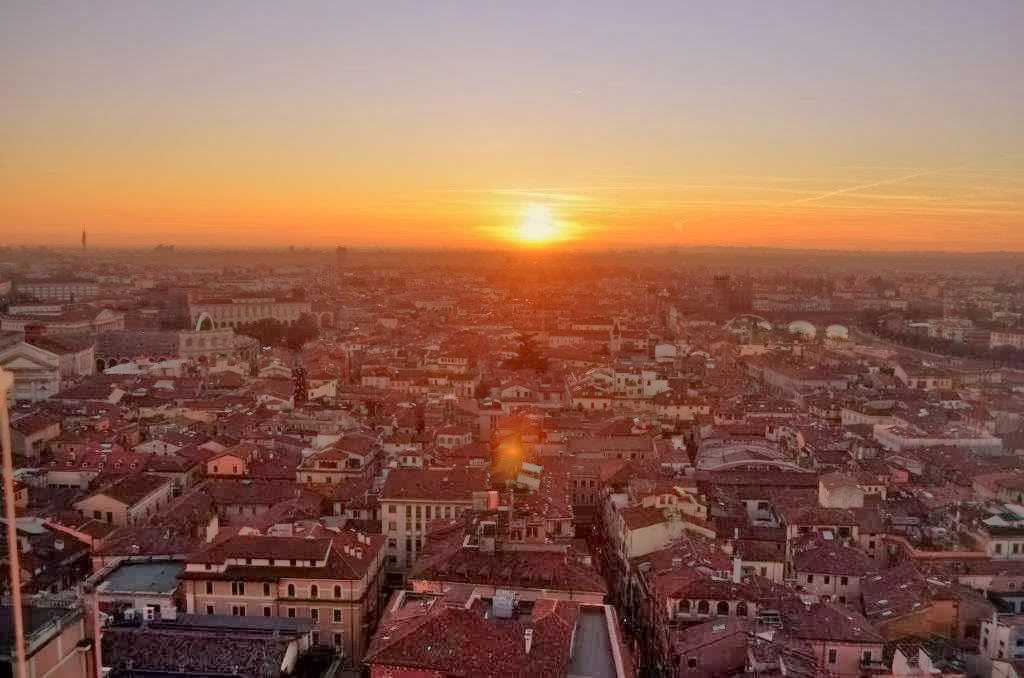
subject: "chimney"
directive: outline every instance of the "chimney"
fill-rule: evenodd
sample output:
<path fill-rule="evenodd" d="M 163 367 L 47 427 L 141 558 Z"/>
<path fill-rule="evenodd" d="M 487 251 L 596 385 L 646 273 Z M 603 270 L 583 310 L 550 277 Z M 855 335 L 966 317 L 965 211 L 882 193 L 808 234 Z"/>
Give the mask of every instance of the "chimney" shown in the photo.
<path fill-rule="evenodd" d="M 742 574 L 742 559 L 738 554 L 733 557 L 733 574 L 732 579 L 734 583 L 740 583 Z"/>
<path fill-rule="evenodd" d="M 528 656 L 531 652 L 533 637 L 533 632 L 534 632 L 532 628 L 526 628 L 524 631 L 525 651 Z"/>

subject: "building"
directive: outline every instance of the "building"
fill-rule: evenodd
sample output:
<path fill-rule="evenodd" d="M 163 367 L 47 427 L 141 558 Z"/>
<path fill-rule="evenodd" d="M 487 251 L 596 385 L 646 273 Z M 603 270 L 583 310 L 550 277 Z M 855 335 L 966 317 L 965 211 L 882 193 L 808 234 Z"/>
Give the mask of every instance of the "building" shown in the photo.
<path fill-rule="evenodd" d="M 11 373 L 14 381 L 12 389 L 8 393 L 9 400 L 16 402 L 37 402 L 52 397 L 60 390 L 61 380 L 60 370 L 61 362 L 60 356 L 42 348 L 26 343 L 20 336 L 8 334 L 6 342 L 0 334 L 0 368 Z"/>
<path fill-rule="evenodd" d="M 99 296 L 100 292 L 99 286 L 95 281 L 74 279 L 44 279 L 40 280 L 28 279 L 22 279 L 14 281 L 14 288 L 18 295 L 24 298 L 46 301 L 71 302 L 93 299 Z"/>
<path fill-rule="evenodd" d="M 110 309 L 87 305 L 49 305 L 9 306 L 6 315 L 0 315 L 0 331 L 17 331 L 37 335 L 93 335 L 104 332 L 124 329 L 125 323 L 124 314 Z"/>
<path fill-rule="evenodd" d="M 155 676 L 192 676 L 206 678 L 236 676 L 256 677 L 293 675 L 300 656 L 310 648 L 312 636 L 308 620 L 296 619 L 183 614 L 172 620 L 151 621 L 142 626 L 132 624 L 109 626 L 104 629 L 102 640 L 102 664 L 117 670 L 110 675 L 120 678 L 151 678 Z"/>
<path fill-rule="evenodd" d="M 1009 347 L 1019 350 L 1024 350 L 1024 332 L 994 331 L 990 333 L 989 344 L 990 348 Z"/>
<path fill-rule="evenodd" d="M 175 597 L 179 586 L 178 576 L 184 569 L 184 563 L 161 559 L 139 561 L 130 558 L 107 567 L 92 576 L 87 583 L 87 591 L 91 586 L 95 601 L 95 605 L 98 610 L 116 620 L 123 620 L 129 615 L 138 615 L 147 620 L 174 620 L 178 613 Z"/>
<path fill-rule="evenodd" d="M 88 517 L 121 527 L 143 523 L 170 503 L 173 495 L 173 481 L 153 474 L 142 473 L 123 477 L 76 502 L 74 506 L 84 517 Z"/>
<path fill-rule="evenodd" d="M 473 469 L 394 469 L 389 472 L 380 494 L 382 530 L 387 542 L 387 566 L 390 571 L 403 572 L 408 568 L 422 549 L 427 526 L 432 520 L 457 518 L 470 509 L 497 509 L 497 493 L 489 490 L 489 479 L 486 471 Z"/>
<path fill-rule="evenodd" d="M 373 627 L 379 609 L 380 577 L 384 554 L 382 537 L 348 531 L 334 532 L 325 530 L 317 537 L 265 536 L 237 536 L 211 544 L 187 559 L 184 571 L 181 575 L 187 612 L 191 614 L 297 618 L 310 620 L 313 644 L 331 645 L 343 654 L 349 664 L 359 664 L 368 641 L 367 629 Z"/>
<path fill-rule="evenodd" d="M 274 297 L 240 297 L 238 298 L 219 298 L 198 300 L 189 304 L 190 325 L 197 330 L 234 328 L 261 320 L 275 320 L 290 326 L 302 316 L 311 312 L 311 303 L 307 301 L 279 299 Z"/>
<path fill-rule="evenodd" d="M 343 437 L 303 460 L 296 471 L 296 480 L 309 484 L 340 483 L 353 478 L 373 479 L 381 465 L 382 451 L 380 443 L 374 438 L 359 434 L 352 434 Z"/>
<path fill-rule="evenodd" d="M 46 607 L 29 603 L 23 607 L 27 668 L 27 676 L 46 676 L 50 678 L 95 678 L 95 655 L 94 640 L 90 635 L 82 610 L 79 606 L 63 607 Z M 10 676 L 13 660 L 13 642 L 14 634 L 10 606 L 2 606 L 0 610 L 0 667 L 6 668 Z"/>
<path fill-rule="evenodd" d="M 990 659 L 1024 660 L 1024 615 L 994 615 L 992 619 L 982 620 L 980 627 L 979 653 Z"/>
<path fill-rule="evenodd" d="M 578 675 L 624 678 L 633 675 L 632 661 L 623 641 L 611 607 L 589 606 L 563 600 L 541 599 L 524 603 L 511 596 L 482 597 L 472 586 L 460 586 L 440 595 L 398 591 L 391 599 L 365 659 L 371 678 L 440 677 L 455 675 L 473 676 L 477 678 L 504 678 L 511 676 L 561 677 Z"/>

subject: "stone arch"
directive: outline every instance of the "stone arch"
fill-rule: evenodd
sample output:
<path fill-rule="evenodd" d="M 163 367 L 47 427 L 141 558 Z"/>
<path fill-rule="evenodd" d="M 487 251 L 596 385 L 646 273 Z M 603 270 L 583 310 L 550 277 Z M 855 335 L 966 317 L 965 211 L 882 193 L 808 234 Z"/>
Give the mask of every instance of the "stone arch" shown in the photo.
<path fill-rule="evenodd" d="M 198 332 L 201 331 L 206 331 L 215 329 L 216 325 L 209 313 L 203 312 L 198 316 L 195 330 Z"/>

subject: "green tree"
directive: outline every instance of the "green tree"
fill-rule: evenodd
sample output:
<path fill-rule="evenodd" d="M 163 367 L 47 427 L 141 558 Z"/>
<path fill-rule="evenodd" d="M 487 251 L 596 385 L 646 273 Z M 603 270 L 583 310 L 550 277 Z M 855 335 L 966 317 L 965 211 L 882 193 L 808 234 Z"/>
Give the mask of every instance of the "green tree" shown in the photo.
<path fill-rule="evenodd" d="M 531 334 L 520 334 L 518 338 L 519 344 L 519 349 L 516 357 L 509 360 L 506 366 L 516 369 L 532 369 L 543 373 L 547 368 L 547 359 L 540 351 L 537 345 L 535 335 Z"/>
<path fill-rule="evenodd" d="M 303 314 L 290 326 L 286 328 L 283 338 L 284 344 L 289 348 L 295 351 L 299 351 L 308 342 L 316 339 L 319 335 L 319 328 L 315 318 L 311 315 L 307 314 Z"/>

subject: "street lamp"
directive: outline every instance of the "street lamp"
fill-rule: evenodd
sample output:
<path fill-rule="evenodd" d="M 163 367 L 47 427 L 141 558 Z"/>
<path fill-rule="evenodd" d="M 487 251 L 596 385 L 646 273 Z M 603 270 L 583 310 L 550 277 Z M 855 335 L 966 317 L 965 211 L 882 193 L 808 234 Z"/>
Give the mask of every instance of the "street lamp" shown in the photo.
<path fill-rule="evenodd" d="M 20 585 L 20 556 L 17 537 L 16 515 L 11 437 L 8 407 L 8 396 L 13 384 L 13 375 L 0 368 L 0 446 L 2 450 L 3 476 L 3 495 L 7 534 L 11 592 L 11 611 L 14 629 L 14 665 L 16 678 L 27 678 L 24 629 Z"/>

